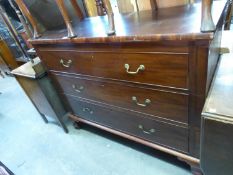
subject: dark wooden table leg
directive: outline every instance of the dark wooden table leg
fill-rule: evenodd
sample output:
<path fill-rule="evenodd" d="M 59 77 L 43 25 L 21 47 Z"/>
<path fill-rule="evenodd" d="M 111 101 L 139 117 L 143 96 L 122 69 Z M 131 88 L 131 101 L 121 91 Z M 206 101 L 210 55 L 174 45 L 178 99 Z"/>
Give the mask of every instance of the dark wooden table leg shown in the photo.
<path fill-rule="evenodd" d="M 60 11 L 62 15 L 67 28 L 68 34 L 67 38 L 68 37 L 69 38 L 73 38 L 77 36 L 75 33 L 75 32 L 72 26 L 70 17 L 67 10 L 65 6 L 64 0 L 56 0 L 57 6 L 58 6 Z"/>
<path fill-rule="evenodd" d="M 83 20 L 84 18 L 84 17 L 83 13 L 76 0 L 70 0 L 71 3 L 76 13 L 80 20 Z"/>
<path fill-rule="evenodd" d="M 38 21 L 37 23 L 36 21 L 28 9 L 23 0 L 15 0 L 15 1 L 19 7 L 21 11 L 27 18 L 31 24 L 33 28 L 34 31 L 32 32 L 34 32 L 33 37 L 35 38 L 39 38 L 41 35 L 39 31 Z"/>
<path fill-rule="evenodd" d="M 190 168 L 193 175 L 203 175 L 200 165 L 200 162 L 195 162 L 181 158 L 178 157 L 179 160 L 185 162 L 189 165 L 190 165 Z"/>
<path fill-rule="evenodd" d="M 39 112 L 41 116 L 45 123 L 48 123 L 48 120 L 45 115 Z"/>
<path fill-rule="evenodd" d="M 216 27 L 213 21 L 211 12 L 213 1 L 214 0 L 202 0 L 202 15 L 201 30 L 203 32 L 208 32 L 215 31 Z"/>
<path fill-rule="evenodd" d="M 108 34 L 109 36 L 114 35 L 115 35 L 115 28 L 114 15 L 111 5 L 110 1 L 108 0 L 103 0 L 103 3 L 105 8 L 107 12 L 109 24 Z"/>
<path fill-rule="evenodd" d="M 104 16 L 105 14 L 105 12 L 102 0 L 94 0 L 96 1 L 96 5 L 98 16 Z"/>
<path fill-rule="evenodd" d="M 5 77 L 1 70 L 0 71 L 0 75 L 2 78 L 6 78 Z"/>
<path fill-rule="evenodd" d="M 38 78 L 38 82 L 40 86 L 40 87 L 44 94 L 47 99 L 48 103 L 52 106 L 51 107 L 56 115 L 55 114 L 56 119 L 59 124 L 63 129 L 66 132 L 64 133 L 68 133 L 68 130 L 66 126 L 63 121 L 64 116 L 66 116 L 68 114 L 65 109 L 60 98 L 55 89 L 49 77 L 47 75 L 43 77 L 39 79 Z"/>
<path fill-rule="evenodd" d="M 74 128 L 78 130 L 82 127 L 80 127 L 80 122 L 76 121 L 73 123 Z"/>

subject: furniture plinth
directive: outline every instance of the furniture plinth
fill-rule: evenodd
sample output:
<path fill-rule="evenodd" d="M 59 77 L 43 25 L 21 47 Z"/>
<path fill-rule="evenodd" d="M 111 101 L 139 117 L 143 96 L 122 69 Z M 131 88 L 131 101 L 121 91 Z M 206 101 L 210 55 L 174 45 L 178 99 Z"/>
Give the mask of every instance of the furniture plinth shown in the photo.
<path fill-rule="evenodd" d="M 85 19 L 73 28 L 80 37 L 69 39 L 64 37 L 67 31 L 61 30 L 45 32 L 41 38 L 30 40 L 38 54 L 49 71 L 49 75 L 52 79 L 60 95 L 68 108 L 73 112 L 72 119 L 79 122 L 83 122 L 135 141 L 176 156 L 190 165 L 194 174 L 201 174 L 199 166 L 200 144 L 201 113 L 219 57 L 221 34 L 226 14 L 226 1 L 217 1 L 213 3 L 214 19 L 217 29 L 213 32 L 200 33 L 201 19 L 201 4 L 197 3 L 193 5 L 161 9 L 157 12 L 147 11 L 122 15 L 115 15 L 116 29 L 116 36 L 108 37 L 105 32 L 107 23 L 99 17 Z"/>

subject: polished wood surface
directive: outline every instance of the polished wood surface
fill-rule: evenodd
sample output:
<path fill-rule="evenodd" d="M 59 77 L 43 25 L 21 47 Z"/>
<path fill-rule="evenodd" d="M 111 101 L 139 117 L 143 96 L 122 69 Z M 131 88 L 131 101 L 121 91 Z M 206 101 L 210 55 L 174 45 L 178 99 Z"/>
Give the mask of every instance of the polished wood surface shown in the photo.
<path fill-rule="evenodd" d="M 233 80 L 233 55 L 232 53 L 233 49 L 233 45 L 232 41 L 233 37 L 233 31 L 229 31 L 223 34 L 223 41 L 229 49 L 230 53 L 221 55 L 221 59 L 212 84 L 202 113 L 202 126 L 201 149 L 201 165 L 203 172 L 207 175 L 216 175 L 221 174 L 228 175 L 232 174 L 233 169 L 232 165 L 233 157 L 232 147 L 233 143 L 232 135 L 233 129 L 233 108 L 232 110 L 233 102 Z"/>
<path fill-rule="evenodd" d="M 128 113 L 124 113 L 119 111 L 115 111 L 108 108 L 103 108 L 103 107 L 80 101 L 72 97 L 66 96 L 67 99 L 73 110 L 75 114 L 87 120 L 89 120 L 116 130 L 120 131 L 136 136 L 145 140 L 151 141 L 158 144 L 163 145 L 174 148 L 182 152 L 188 152 L 188 129 L 155 121 L 155 120 L 143 117 L 143 115 L 137 114 L 138 115 Z"/>
<path fill-rule="evenodd" d="M 120 47 L 122 48 L 114 47 L 108 47 L 108 52 L 106 49 L 102 51 L 96 47 L 96 51 L 93 47 L 89 50 L 81 49 L 77 47 L 77 51 L 74 47 L 72 51 L 66 49 L 62 49 L 56 48 L 50 50 L 46 49 L 44 52 L 42 48 L 39 52 L 40 56 L 47 59 L 43 59 L 48 69 L 62 72 L 66 72 L 74 74 L 81 74 L 110 79 L 122 80 L 139 83 L 150 84 L 161 86 L 173 87 L 185 89 L 189 89 L 188 84 L 188 53 L 182 53 L 158 52 L 146 52 L 146 50 L 141 51 L 139 50 L 125 51 L 126 48 Z M 135 72 L 142 64 L 146 70 L 140 70 L 137 74 L 133 74 L 127 73 L 127 69 L 124 67 L 127 63 L 129 67 L 128 72 Z M 133 45 L 129 45 L 133 48 L 137 48 Z M 68 65 L 68 67 L 63 65 L 64 64 Z M 63 62 L 61 65 L 61 59 Z"/>
<path fill-rule="evenodd" d="M 201 25 L 201 3 L 196 3 L 189 6 L 174 7 L 161 9 L 157 13 L 148 11 L 115 16 L 116 28 L 116 36 L 107 36 L 105 32 L 108 26 L 107 19 L 97 18 L 87 18 L 80 22 L 79 26 L 75 26 L 75 30 L 80 36 L 72 39 L 63 39 L 63 30 L 46 32 L 41 39 L 31 41 L 49 71 L 54 83 L 65 101 L 67 101 L 67 107 L 73 109 L 74 114 L 79 117 L 71 117 L 76 121 L 81 121 L 106 130 L 148 145 L 149 140 L 151 145 L 160 149 L 159 144 L 168 149 L 161 149 L 172 154 L 177 151 L 183 154 L 176 154 L 182 160 L 190 164 L 193 174 L 202 174 L 199 167 L 200 147 L 201 113 L 218 60 L 222 26 L 225 22 L 226 1 L 214 1 L 213 8 L 215 12 L 214 19 L 217 30 L 213 32 L 202 33 L 200 29 Z M 161 138 L 159 143 L 160 136 L 150 138 L 140 135 L 139 131 L 150 134 L 154 133 L 153 127 L 163 130 L 166 138 L 174 137 L 178 138 L 177 142 L 171 139 L 174 144 Z M 137 128 L 132 128 L 133 124 L 132 119 L 143 124 Z M 168 124 L 171 128 L 167 128 Z"/>
<path fill-rule="evenodd" d="M 87 18 L 82 21 L 76 26 L 73 27 L 79 37 L 71 39 L 65 39 L 66 34 L 66 30 L 49 31 L 45 32 L 42 38 L 38 40 L 32 40 L 32 43 L 36 44 L 49 43 L 89 43 L 124 42 L 140 42 L 145 41 L 149 42 L 156 41 L 164 41 L 166 40 L 171 41 L 182 40 L 180 41 L 194 40 L 213 39 L 213 32 L 209 32 L 203 33 L 200 31 L 201 25 L 201 3 L 194 3 L 193 5 L 167 8 L 161 9 L 157 12 L 149 11 L 144 11 L 137 13 L 132 13 L 125 15 L 115 14 L 116 36 L 111 37 L 107 36 L 106 31 L 108 28 L 108 24 L 106 20 L 100 20 L 105 17 L 97 17 Z M 214 1 L 213 6 L 213 20 L 216 26 L 218 22 L 225 6 L 226 2 L 225 0 L 221 1 Z"/>
<path fill-rule="evenodd" d="M 159 118 L 166 118 L 170 120 L 179 122 L 188 123 L 188 94 L 182 94 L 165 91 L 161 91 L 153 89 L 140 88 L 136 86 L 115 83 L 111 83 L 103 81 L 99 81 L 94 79 L 88 79 L 80 77 L 72 77 L 61 75 L 57 75 L 52 78 L 57 80 L 57 83 L 61 85 L 61 92 L 64 93 L 79 97 L 80 98 L 90 99 L 90 100 L 131 110 L 152 115 Z M 146 100 L 150 100 L 150 103 L 146 104 Z M 136 99 L 132 100 L 134 96 Z"/>
<path fill-rule="evenodd" d="M 81 122 L 82 122 L 95 127 L 106 131 L 120 136 L 124 138 L 129 139 L 136 142 L 144 145 L 155 149 L 178 157 L 182 157 L 184 159 L 181 161 L 185 161 L 184 160 L 190 163 L 191 165 L 191 163 L 197 167 L 198 167 L 200 162 L 199 159 L 195 158 L 184 153 L 179 152 L 181 151 L 176 151 L 172 149 L 156 144 L 134 136 L 110 128 L 84 119 L 74 115 L 70 115 L 70 118 L 78 123 Z"/>
<path fill-rule="evenodd" d="M 221 115 L 223 117 L 225 116 L 229 118 L 233 118 L 233 111 L 232 107 L 233 103 L 232 99 L 233 97 L 233 90 L 232 92 L 233 86 L 232 78 L 233 76 L 233 61 L 232 57 L 233 47 L 232 41 L 233 37 L 233 31 L 228 31 L 230 32 L 224 32 L 224 40 L 222 41 L 227 41 L 230 51 L 230 53 L 224 54 L 221 57 L 221 59 L 218 67 L 212 84 L 203 111 L 203 113 L 206 113 L 219 115 L 219 119 Z"/>

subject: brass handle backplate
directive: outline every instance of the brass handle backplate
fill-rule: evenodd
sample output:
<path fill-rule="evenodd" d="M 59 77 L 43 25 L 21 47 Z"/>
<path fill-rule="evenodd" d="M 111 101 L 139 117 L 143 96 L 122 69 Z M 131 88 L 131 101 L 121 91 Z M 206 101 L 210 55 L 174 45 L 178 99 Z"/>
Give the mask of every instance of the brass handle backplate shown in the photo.
<path fill-rule="evenodd" d="M 144 65 L 140 65 L 136 71 L 137 72 L 134 72 L 130 71 L 130 65 L 129 64 L 125 64 L 125 68 L 127 73 L 133 75 L 137 74 L 141 71 L 144 71 L 145 70 L 145 66 Z"/>
<path fill-rule="evenodd" d="M 89 108 L 83 108 L 83 110 L 82 108 L 83 112 L 89 112 L 91 114 L 95 113 Z"/>
<path fill-rule="evenodd" d="M 72 60 L 68 60 L 66 64 L 65 62 L 62 58 L 60 61 L 60 64 L 64 67 L 69 68 L 71 66 L 72 62 Z"/>
<path fill-rule="evenodd" d="M 77 87 L 76 85 L 72 85 L 72 87 L 76 92 L 81 93 L 84 89 L 84 87 L 83 86 Z"/>
<path fill-rule="evenodd" d="M 144 133 L 149 135 L 155 133 L 155 129 L 153 129 L 153 128 L 147 131 L 145 130 L 143 125 L 138 125 L 138 128 L 142 130 L 143 132 Z"/>
<path fill-rule="evenodd" d="M 139 103 L 137 99 L 137 97 L 133 96 L 132 99 L 133 103 L 134 101 L 136 105 L 137 103 L 137 105 L 143 107 L 147 107 L 150 103 L 151 105 L 151 100 L 150 99 L 146 99 L 144 103 L 144 104 Z"/>

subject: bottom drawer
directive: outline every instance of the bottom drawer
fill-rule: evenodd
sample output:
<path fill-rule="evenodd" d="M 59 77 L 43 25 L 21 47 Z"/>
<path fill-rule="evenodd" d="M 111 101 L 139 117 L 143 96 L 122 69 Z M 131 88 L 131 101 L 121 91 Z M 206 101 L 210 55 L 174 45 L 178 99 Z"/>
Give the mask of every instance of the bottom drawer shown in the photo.
<path fill-rule="evenodd" d="M 87 102 L 80 101 L 78 98 L 70 96 L 65 96 L 66 99 L 70 107 L 73 111 L 75 115 L 79 116 L 81 118 L 94 122 L 125 133 L 141 138 L 145 140 L 181 151 L 187 153 L 188 151 L 188 129 L 184 127 L 180 127 L 175 125 L 157 121 L 146 117 L 142 115 L 128 112 L 116 109 L 111 109 Z"/>

